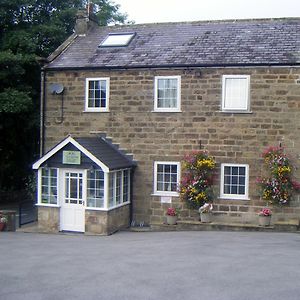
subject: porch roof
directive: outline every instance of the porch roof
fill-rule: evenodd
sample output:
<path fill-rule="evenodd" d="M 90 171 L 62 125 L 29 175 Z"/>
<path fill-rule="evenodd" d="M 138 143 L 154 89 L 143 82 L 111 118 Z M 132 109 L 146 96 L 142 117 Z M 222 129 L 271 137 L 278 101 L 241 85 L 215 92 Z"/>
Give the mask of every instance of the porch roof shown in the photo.
<path fill-rule="evenodd" d="M 106 172 L 113 170 L 126 168 L 130 168 L 136 166 L 136 162 L 131 159 L 129 155 L 118 149 L 118 147 L 113 144 L 103 137 L 78 137 L 74 138 L 70 136 L 68 137 L 55 146 L 50 150 L 46 154 L 33 164 L 33 169 L 37 169 L 50 158 L 64 147 L 70 143 L 76 147 L 80 151 L 89 158 L 96 164 L 102 168 Z"/>

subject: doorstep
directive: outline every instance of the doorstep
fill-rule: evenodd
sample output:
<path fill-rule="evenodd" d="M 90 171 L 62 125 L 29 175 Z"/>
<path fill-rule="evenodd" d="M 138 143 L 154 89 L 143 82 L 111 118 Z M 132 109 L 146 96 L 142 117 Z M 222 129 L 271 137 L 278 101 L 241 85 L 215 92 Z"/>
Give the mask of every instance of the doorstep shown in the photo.
<path fill-rule="evenodd" d="M 202 223 L 198 221 L 177 221 L 177 225 L 171 225 L 159 223 L 154 223 L 150 225 L 151 231 L 262 231 L 271 232 L 275 231 L 282 232 L 299 232 L 299 222 L 281 222 L 275 223 L 270 226 L 263 227 L 255 224 L 233 223 L 216 222 L 206 223 Z"/>

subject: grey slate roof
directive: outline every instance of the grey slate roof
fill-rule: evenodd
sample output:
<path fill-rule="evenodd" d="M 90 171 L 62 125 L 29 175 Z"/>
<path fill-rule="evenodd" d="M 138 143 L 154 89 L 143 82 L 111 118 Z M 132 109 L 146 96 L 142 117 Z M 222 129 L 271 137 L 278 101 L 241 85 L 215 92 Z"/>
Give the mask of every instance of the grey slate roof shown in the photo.
<path fill-rule="evenodd" d="M 76 141 L 104 164 L 111 170 L 118 169 L 134 167 L 137 164 L 129 158 L 115 147 L 115 146 L 111 144 L 103 138 L 99 137 L 77 137 L 73 139 Z"/>
<path fill-rule="evenodd" d="M 71 68 L 126 68 L 190 66 L 223 66 L 256 65 L 291 65 L 300 64 L 300 18 L 293 19 L 267 19 L 228 21 L 208 21 L 181 23 L 144 24 L 138 25 L 114 26 L 93 28 L 86 36 L 76 36 L 67 48 L 46 67 L 50 69 Z M 135 32 L 136 35 L 127 47 L 117 47 L 99 48 L 98 46 L 108 34 Z"/>

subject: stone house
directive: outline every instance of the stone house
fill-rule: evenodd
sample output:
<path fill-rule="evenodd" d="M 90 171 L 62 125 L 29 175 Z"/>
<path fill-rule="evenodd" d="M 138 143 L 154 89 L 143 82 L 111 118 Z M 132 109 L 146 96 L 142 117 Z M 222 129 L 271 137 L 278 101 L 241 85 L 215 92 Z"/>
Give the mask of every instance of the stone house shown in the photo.
<path fill-rule="evenodd" d="M 170 206 L 180 207 L 180 220 L 198 220 L 198 213 L 187 208 L 178 198 L 177 187 L 180 177 L 182 156 L 193 150 L 204 149 L 215 157 L 218 167 L 217 179 L 214 186 L 216 218 L 236 217 L 242 222 L 254 222 L 256 211 L 265 204 L 259 199 L 255 178 L 261 174 L 262 162 L 260 154 L 266 146 L 282 144 L 294 158 L 294 162 L 299 168 L 300 125 L 300 19 L 276 19 L 213 21 L 132 25 L 108 27 L 99 27 L 83 15 L 78 19 L 75 33 L 50 56 L 42 72 L 41 129 L 41 158 L 32 167 L 38 171 L 38 196 L 39 226 L 46 231 L 66 230 L 107 234 L 134 223 L 149 225 L 164 222 L 166 208 Z M 300 217 L 300 201 L 296 197 L 288 208 L 275 210 L 277 220 Z M 233 176 L 233 172 L 237 172 L 239 189 L 224 190 L 224 175 Z M 296 177 L 300 178 L 300 172 L 296 169 Z"/>

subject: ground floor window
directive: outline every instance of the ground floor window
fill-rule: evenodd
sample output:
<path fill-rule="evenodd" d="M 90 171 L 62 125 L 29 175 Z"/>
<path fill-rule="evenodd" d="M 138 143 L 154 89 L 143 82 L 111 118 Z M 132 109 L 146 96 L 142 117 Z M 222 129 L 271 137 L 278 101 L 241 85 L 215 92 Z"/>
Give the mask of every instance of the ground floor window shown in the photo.
<path fill-rule="evenodd" d="M 177 196 L 178 194 L 177 190 L 179 182 L 180 176 L 180 163 L 178 162 L 155 162 L 154 165 L 154 194 L 161 195 Z"/>
<path fill-rule="evenodd" d="M 130 202 L 130 169 L 119 170 L 108 172 L 104 172 L 101 168 L 95 169 L 82 170 L 78 169 L 70 169 L 46 168 L 42 167 L 39 171 L 38 179 L 39 183 L 38 201 L 39 205 L 62 205 L 62 203 L 78 204 L 83 205 L 87 208 L 104 210 L 111 209 Z"/>
<path fill-rule="evenodd" d="M 229 164 L 221 164 L 221 185 L 220 196 L 221 198 L 240 199 L 244 200 L 248 199 L 248 193 L 249 171 L 249 166 L 240 164 Z"/>
<path fill-rule="evenodd" d="M 129 194 L 130 196 L 130 186 L 129 182 L 130 178 L 130 170 L 126 169 L 128 170 L 122 170 L 109 173 L 109 193 L 108 197 L 109 201 L 109 208 L 111 208 L 115 206 L 117 206 L 130 201 Z"/>
<path fill-rule="evenodd" d="M 87 174 L 87 207 L 91 207 L 104 208 L 104 173 L 102 170 L 98 169 L 99 170 L 89 170 Z"/>
<path fill-rule="evenodd" d="M 57 173 L 58 173 L 56 168 L 42 168 L 41 171 L 41 195 L 40 202 L 44 204 L 57 204 L 58 188 L 58 179 L 57 181 L 58 176 Z"/>

